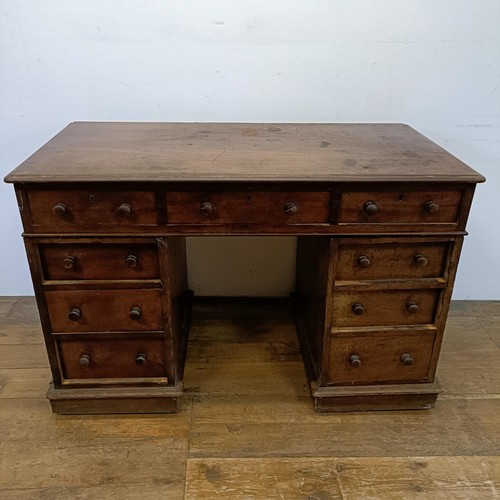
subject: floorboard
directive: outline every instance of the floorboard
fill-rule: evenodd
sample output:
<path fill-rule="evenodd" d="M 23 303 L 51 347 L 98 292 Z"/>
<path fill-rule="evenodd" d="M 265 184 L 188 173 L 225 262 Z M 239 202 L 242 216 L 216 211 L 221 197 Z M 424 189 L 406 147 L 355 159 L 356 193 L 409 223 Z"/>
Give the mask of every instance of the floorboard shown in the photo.
<path fill-rule="evenodd" d="M 315 414 L 310 397 L 291 316 L 286 302 L 252 301 L 205 301 L 195 304 L 185 375 L 185 392 L 177 415 L 59 416 L 52 414 L 45 396 L 50 377 L 34 298 L 0 297 L 0 496 L 1 500 L 96 499 L 293 499 L 500 499 L 500 302 L 453 301 L 437 373 L 443 389 L 434 410 L 416 411 Z"/>

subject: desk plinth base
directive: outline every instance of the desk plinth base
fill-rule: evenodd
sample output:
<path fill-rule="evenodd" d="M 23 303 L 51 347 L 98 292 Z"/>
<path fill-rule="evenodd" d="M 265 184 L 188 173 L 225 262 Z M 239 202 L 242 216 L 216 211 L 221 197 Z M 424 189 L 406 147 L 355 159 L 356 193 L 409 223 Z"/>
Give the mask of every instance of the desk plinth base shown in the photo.
<path fill-rule="evenodd" d="M 138 413 L 175 413 L 178 409 L 178 401 L 182 394 L 182 386 L 172 387 L 117 388 L 109 388 L 103 389 L 93 388 L 85 389 L 81 388 L 75 389 L 68 388 L 58 389 L 51 382 L 47 394 L 53 412 L 57 414 L 79 415 L 86 414 L 115 414 Z"/>
<path fill-rule="evenodd" d="M 318 412 L 366 411 L 383 410 L 401 410 L 430 409 L 434 407 L 440 388 L 436 380 L 434 383 L 428 383 L 389 385 L 359 386 L 317 387 L 314 381 L 310 383 L 311 393 L 314 400 L 314 408 Z"/>

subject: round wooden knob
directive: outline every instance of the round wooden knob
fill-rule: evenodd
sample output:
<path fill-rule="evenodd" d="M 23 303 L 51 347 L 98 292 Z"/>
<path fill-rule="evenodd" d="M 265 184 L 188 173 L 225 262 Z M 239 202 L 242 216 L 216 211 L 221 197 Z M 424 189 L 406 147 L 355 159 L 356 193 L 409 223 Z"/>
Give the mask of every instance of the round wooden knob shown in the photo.
<path fill-rule="evenodd" d="M 427 258 L 423 255 L 421 254 L 419 254 L 414 257 L 414 261 L 417 266 L 422 267 L 426 267 L 428 263 L 428 262 Z"/>
<path fill-rule="evenodd" d="M 62 261 L 62 264 L 65 269 L 69 270 L 74 269 L 74 268 L 76 264 L 76 257 L 71 255 L 67 255 L 69 256 L 64 257 Z"/>
<path fill-rule="evenodd" d="M 296 204 L 292 202 L 289 202 L 285 204 L 283 208 L 285 214 L 289 216 L 296 214 L 298 210 L 298 208 Z"/>
<path fill-rule="evenodd" d="M 425 211 L 430 214 L 435 214 L 439 212 L 440 211 L 440 207 L 439 204 L 438 204 L 432 200 L 430 200 L 426 202 L 424 206 Z"/>
<path fill-rule="evenodd" d="M 131 208 L 130 204 L 126 203 L 123 203 L 118 207 L 117 212 L 118 214 L 123 217 L 127 217 L 130 216 L 132 211 Z"/>
<path fill-rule="evenodd" d="M 200 207 L 200 209 L 201 213 L 207 216 L 211 215 L 214 212 L 215 208 L 213 204 L 209 202 L 203 202 Z"/>
<path fill-rule="evenodd" d="M 357 260 L 358 265 L 362 268 L 366 268 L 370 266 L 371 264 L 370 258 L 362 254 Z"/>
<path fill-rule="evenodd" d="M 138 258 L 136 255 L 130 254 L 125 259 L 125 265 L 128 267 L 133 268 L 137 266 L 138 262 Z"/>
<path fill-rule="evenodd" d="M 68 319 L 72 321 L 77 321 L 81 319 L 82 314 L 80 309 L 75 307 L 76 308 L 72 308 L 68 313 Z"/>
<path fill-rule="evenodd" d="M 82 366 L 88 366 L 90 365 L 90 361 L 91 359 L 89 354 L 82 354 L 79 359 L 79 364 Z"/>
<path fill-rule="evenodd" d="M 135 320 L 139 320 L 141 317 L 142 313 L 141 308 L 137 306 L 132 306 L 134 307 L 131 307 L 129 314 L 130 319 Z"/>
<path fill-rule="evenodd" d="M 364 306 L 360 303 L 354 303 L 352 306 L 352 310 L 355 315 L 362 315 L 365 311 Z"/>
<path fill-rule="evenodd" d="M 357 355 L 351 355 L 349 359 L 349 363 L 351 367 L 358 368 L 361 366 L 361 360 L 359 356 Z"/>
<path fill-rule="evenodd" d="M 52 213 L 55 215 L 63 217 L 64 216 L 67 214 L 67 206 L 63 203 L 56 203 L 52 208 Z"/>
<path fill-rule="evenodd" d="M 400 358 L 402 363 L 406 366 L 410 366 L 413 364 L 413 360 L 412 356 L 408 353 L 403 353 Z"/>
<path fill-rule="evenodd" d="M 146 363 L 147 359 L 145 354 L 139 353 L 136 357 L 136 363 L 139 365 L 143 365 Z"/>
<path fill-rule="evenodd" d="M 372 201 L 367 201 L 364 206 L 364 210 L 367 215 L 373 215 L 377 213 L 379 209 L 378 204 Z"/>
<path fill-rule="evenodd" d="M 412 314 L 418 313 L 420 310 L 420 308 L 418 304 L 414 301 L 408 301 L 406 304 L 406 308 L 409 313 Z"/>

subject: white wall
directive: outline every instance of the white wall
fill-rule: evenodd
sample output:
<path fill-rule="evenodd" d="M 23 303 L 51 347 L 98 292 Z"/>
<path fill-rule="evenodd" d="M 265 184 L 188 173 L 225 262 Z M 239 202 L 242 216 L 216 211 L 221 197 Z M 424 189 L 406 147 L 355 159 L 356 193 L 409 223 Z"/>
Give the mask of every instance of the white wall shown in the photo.
<path fill-rule="evenodd" d="M 79 120 L 326 122 L 407 122 L 489 178 L 477 189 L 454 298 L 500 299 L 499 161 L 500 155 L 500 4 L 499 0 L 247 0 L 74 0 L 0 0 L 0 85 L 1 113 L 0 173 L 4 175 L 69 122 Z M 32 294 L 21 238 L 21 228 L 11 185 L 0 185 L 0 216 L 3 240 L 0 251 L 0 295 Z M 284 293 L 292 284 L 293 240 L 285 250 L 278 247 L 272 259 L 255 259 L 249 249 L 248 260 L 221 276 L 232 293 Z M 200 242 L 194 239 L 190 245 L 195 285 L 210 294 L 211 276 L 199 272 Z M 252 281 L 239 290 L 234 286 L 242 274 Z M 261 285 L 249 276 L 268 276 L 271 270 L 274 276 Z M 285 254 L 281 268 L 276 252 Z"/>

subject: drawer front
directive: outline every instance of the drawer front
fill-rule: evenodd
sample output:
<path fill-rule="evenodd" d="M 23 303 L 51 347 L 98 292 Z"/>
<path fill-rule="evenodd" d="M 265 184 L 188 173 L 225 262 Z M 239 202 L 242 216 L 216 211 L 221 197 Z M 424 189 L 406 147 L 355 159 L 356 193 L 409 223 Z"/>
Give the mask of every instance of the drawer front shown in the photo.
<path fill-rule="evenodd" d="M 328 378 L 330 384 L 348 385 L 360 383 L 403 382 L 410 382 L 425 381 L 428 376 L 435 335 L 425 334 L 408 334 L 397 336 L 365 336 L 350 338 L 335 338 L 331 339 L 329 373 Z"/>
<path fill-rule="evenodd" d="M 154 226 L 157 222 L 154 193 L 147 191 L 95 191 L 33 190 L 28 192 L 28 198 L 34 230 L 40 232 L 56 227 L 58 231 L 69 232 L 74 231 L 79 226 L 88 226 L 96 228 L 100 226 L 109 227 Z"/>
<path fill-rule="evenodd" d="M 286 224 L 326 224 L 329 220 L 330 193 L 326 191 L 311 192 L 251 191 L 241 191 L 213 192 L 168 192 L 167 197 L 167 224 L 265 224 L 269 225 Z"/>
<path fill-rule="evenodd" d="M 444 278 L 447 260 L 450 242 L 437 242 L 433 243 L 425 242 L 414 243 L 394 242 L 378 244 L 372 242 L 365 245 L 361 239 L 358 243 L 352 244 L 339 243 L 336 280 L 368 280 L 401 279 Z"/>
<path fill-rule="evenodd" d="M 86 244 L 45 244 L 39 246 L 44 275 L 46 280 L 113 280 L 136 279 L 159 279 L 158 251 L 156 244 L 108 244 L 104 245 Z"/>
<path fill-rule="evenodd" d="M 456 223 L 458 218 L 458 211 L 462 192 L 458 190 L 453 191 L 376 191 L 348 192 L 342 193 L 340 202 L 338 219 L 339 223 L 369 224 L 417 224 Z"/>
<path fill-rule="evenodd" d="M 62 375 L 65 379 L 131 378 L 156 377 L 166 377 L 166 349 L 164 341 L 161 337 L 155 338 L 146 335 L 139 338 L 125 339 L 121 338 L 113 339 L 103 339 L 81 338 L 58 339 L 57 344 L 58 352 L 61 365 Z"/>
<path fill-rule="evenodd" d="M 77 290 L 49 291 L 45 293 L 52 331 L 60 333 L 69 332 L 137 331 L 156 331 L 163 330 L 161 299 L 161 291 L 157 289 L 147 290 Z"/>
<path fill-rule="evenodd" d="M 398 290 L 376 291 L 337 291 L 334 296 L 333 309 L 333 327 L 355 327 L 433 324 L 441 291 L 437 289 L 428 289 L 426 290 Z"/>

